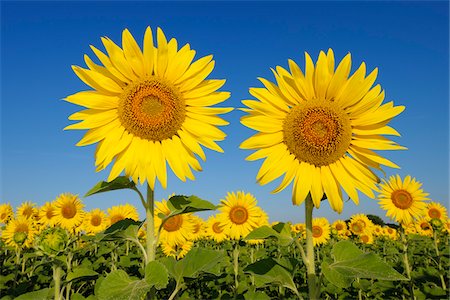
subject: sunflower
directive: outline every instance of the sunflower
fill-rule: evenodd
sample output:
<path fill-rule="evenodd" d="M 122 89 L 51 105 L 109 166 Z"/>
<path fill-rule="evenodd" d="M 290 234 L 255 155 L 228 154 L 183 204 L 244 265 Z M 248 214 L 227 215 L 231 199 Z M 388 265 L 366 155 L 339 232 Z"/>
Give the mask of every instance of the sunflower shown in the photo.
<path fill-rule="evenodd" d="M 166 161 L 176 176 L 183 181 L 194 178 L 191 168 L 197 171 L 202 171 L 196 155 L 205 160 L 205 153 L 200 145 L 219 152 L 224 151 L 215 143 L 224 139 L 226 135 L 216 127 L 229 124 L 224 120 L 216 115 L 231 112 L 232 108 L 217 107 L 213 108 L 208 106 L 223 102 L 230 97 L 230 93 L 216 91 L 225 84 L 225 80 L 205 79 L 212 71 L 215 65 L 211 55 L 199 59 L 193 62 L 195 51 L 187 44 L 178 50 L 177 39 L 172 39 L 168 42 L 162 30 L 157 28 L 157 47 L 154 47 L 152 31 L 149 26 L 145 32 L 142 51 L 129 31 L 125 29 L 122 35 L 122 48 L 106 37 L 101 39 L 107 54 L 92 46 L 91 47 L 103 66 L 95 64 L 86 54 L 85 59 L 88 70 L 74 65 L 73 70 L 82 81 L 94 89 L 80 92 L 67 97 L 66 101 L 88 108 L 73 114 L 68 119 L 82 121 L 68 126 L 64 129 L 89 129 L 84 137 L 78 142 L 77 146 L 84 146 L 98 142 L 95 156 L 97 171 L 103 170 L 114 160 L 108 179 L 109 182 L 119 176 L 123 171 L 137 183 L 147 181 L 153 190 L 157 177 L 164 189 L 167 183 Z"/>
<path fill-rule="evenodd" d="M 55 211 L 55 207 L 53 203 L 49 202 L 46 202 L 39 210 L 39 216 L 40 222 L 44 227 L 47 226 L 53 227 L 52 226 L 56 225 L 56 220 L 55 215 L 56 215 Z"/>
<path fill-rule="evenodd" d="M 434 219 L 432 218 L 438 219 L 442 219 L 440 220 L 444 221 L 448 219 L 447 209 L 439 203 L 435 202 L 429 202 L 426 207 L 426 219 L 429 220 Z"/>
<path fill-rule="evenodd" d="M 384 226 L 383 229 L 383 235 L 388 237 L 392 240 L 397 240 L 398 238 L 398 231 L 395 229 L 389 226 Z M 409 226 L 411 227 L 405 226 L 404 227 L 405 233 L 407 233 L 408 235 L 408 228 L 413 228 L 414 230 L 414 232 L 409 232 L 410 233 L 416 233 L 414 226 Z"/>
<path fill-rule="evenodd" d="M 366 77 L 366 66 L 363 62 L 356 72 L 349 78 L 351 66 L 351 54 L 346 55 L 336 68 L 332 49 L 326 54 L 321 50 L 316 66 L 306 52 L 306 70 L 305 75 L 294 61 L 289 60 L 290 72 L 279 66 L 273 71 L 277 84 L 263 78 L 259 78 L 265 88 L 250 88 L 250 94 L 259 100 L 242 100 L 243 104 L 250 108 L 242 109 L 250 114 L 241 118 L 241 123 L 259 132 L 240 144 L 242 149 L 259 150 L 249 156 L 247 160 L 265 159 L 256 177 L 258 182 L 264 185 L 285 174 L 281 184 L 272 192 L 277 193 L 293 182 L 292 202 L 299 206 L 310 193 L 315 206 L 319 207 L 325 193 L 334 211 L 341 212 L 343 208 L 342 188 L 355 203 L 359 203 L 358 190 L 372 198 L 378 178 L 370 168 L 381 169 L 381 165 L 398 168 L 398 166 L 371 150 L 390 150 L 405 149 L 382 135 L 400 135 L 397 131 L 387 125 L 389 121 L 404 110 L 403 106 L 394 106 L 392 102 L 382 104 L 385 95 L 379 84 L 372 88 L 377 76 L 377 68 Z"/>
<path fill-rule="evenodd" d="M 427 219 L 425 218 L 420 218 L 415 222 L 415 226 L 418 234 L 424 236 L 432 237 L 433 235 L 433 229 L 431 225 Z"/>
<path fill-rule="evenodd" d="M 378 225 L 374 225 L 373 228 L 372 232 L 374 236 L 382 236 L 384 232 L 383 233 L 383 229 L 382 226 Z"/>
<path fill-rule="evenodd" d="M 330 238 L 330 225 L 327 219 L 325 218 L 314 218 L 312 221 L 312 228 L 313 242 L 314 246 L 325 244 Z"/>
<path fill-rule="evenodd" d="M 366 215 L 362 214 L 356 214 L 351 217 L 350 221 L 348 226 L 350 231 L 354 234 L 359 235 L 363 233 L 371 230 L 374 225 L 373 223 Z"/>
<path fill-rule="evenodd" d="M 261 209 L 257 205 L 257 200 L 252 194 L 248 193 L 246 195 L 243 191 L 239 191 L 236 193 L 228 193 L 224 200 L 221 200 L 218 217 L 223 225 L 229 229 L 229 235 L 231 239 L 237 240 L 246 236 L 255 228 L 259 227 L 259 221 L 262 216 Z"/>
<path fill-rule="evenodd" d="M 359 236 L 359 241 L 364 244 L 373 244 L 374 240 L 373 233 L 371 232 L 366 232 L 360 235 Z"/>
<path fill-rule="evenodd" d="M 203 238 L 205 229 L 205 225 L 203 219 L 197 216 L 193 215 L 191 215 L 191 219 L 194 224 L 193 231 L 192 230 L 191 240 L 195 241 L 200 239 Z"/>
<path fill-rule="evenodd" d="M 450 219 L 446 219 L 448 220 L 444 221 L 444 231 L 445 231 L 450 234 Z"/>
<path fill-rule="evenodd" d="M 346 233 L 344 232 L 347 230 L 347 226 L 345 222 L 346 221 L 341 220 L 337 220 L 332 223 L 331 228 L 336 230 L 338 234 Z"/>
<path fill-rule="evenodd" d="M 88 235 L 92 235 L 102 231 L 106 229 L 108 225 L 108 221 L 104 212 L 98 208 L 96 208 L 85 214 L 83 222 L 83 229 Z"/>
<path fill-rule="evenodd" d="M 5 204 L 0 204 L 0 223 L 7 224 L 14 216 L 14 214 L 12 206 L 11 207 L 10 203 L 3 203 Z"/>
<path fill-rule="evenodd" d="M 56 224 L 60 225 L 61 227 L 66 229 L 70 232 L 78 232 L 81 230 L 80 226 L 83 221 L 84 213 L 83 209 L 84 205 L 79 198 L 78 195 L 74 195 L 69 193 L 65 193 L 58 196 L 54 203 L 54 216 Z"/>
<path fill-rule="evenodd" d="M 21 217 L 30 218 L 34 220 L 38 217 L 38 210 L 35 203 L 34 203 L 30 201 L 25 201 L 27 202 L 23 202 L 17 209 L 17 217 Z"/>
<path fill-rule="evenodd" d="M 108 219 L 107 225 L 108 227 L 120 221 L 128 218 L 137 221 L 139 220 L 139 216 L 137 210 L 134 206 L 127 203 L 123 205 L 112 206 L 112 207 L 107 209 L 108 216 L 107 217 L 107 221 Z"/>
<path fill-rule="evenodd" d="M 176 244 L 172 245 L 172 244 L 166 242 L 162 242 L 161 246 L 164 254 L 167 256 L 171 256 L 177 259 L 181 259 L 182 258 L 191 250 L 193 246 L 193 242 L 191 241 L 185 241 L 184 243 L 180 244 Z"/>
<path fill-rule="evenodd" d="M 229 238 L 228 237 L 229 229 L 223 225 L 220 220 L 217 216 L 210 216 L 207 221 L 206 224 L 206 233 L 205 231 L 206 236 L 214 240 L 218 243 L 219 243 Z"/>
<path fill-rule="evenodd" d="M 421 188 L 422 184 L 415 179 L 408 175 L 403 181 L 399 175 L 389 177 L 389 181 L 384 180 L 380 185 L 380 194 L 378 195 L 379 203 L 382 209 L 386 210 L 386 215 L 392 218 L 399 223 L 411 223 L 415 219 L 419 218 L 425 214 L 426 206 L 425 200 L 428 200 L 427 195 Z"/>
<path fill-rule="evenodd" d="M 170 217 L 162 226 L 160 233 L 160 242 L 169 244 L 173 246 L 178 245 L 183 245 L 187 241 L 193 239 L 193 234 L 195 227 L 195 223 L 192 218 L 192 214 L 181 214 L 174 216 Z M 157 233 L 161 226 L 163 219 L 158 215 L 162 214 L 166 216 L 170 214 L 170 210 L 165 199 L 160 202 L 155 202 L 155 215 L 154 224 Z"/>
<path fill-rule="evenodd" d="M 6 244 L 16 248 L 27 248 L 31 247 L 35 236 L 37 232 L 36 231 L 33 222 L 32 218 L 27 218 L 23 216 L 19 216 L 18 218 L 10 220 L 6 226 L 6 227 L 2 234 L 2 238 L 5 240 Z"/>
<path fill-rule="evenodd" d="M 305 223 L 298 223 L 291 225 L 291 231 L 295 234 L 304 233 L 305 229 L 306 228 Z"/>

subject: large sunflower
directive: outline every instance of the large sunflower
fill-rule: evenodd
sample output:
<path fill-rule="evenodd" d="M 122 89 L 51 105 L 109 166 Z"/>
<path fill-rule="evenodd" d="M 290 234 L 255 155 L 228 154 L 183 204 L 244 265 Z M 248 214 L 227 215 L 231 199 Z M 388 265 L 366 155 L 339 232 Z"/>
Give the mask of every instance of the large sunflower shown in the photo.
<path fill-rule="evenodd" d="M 403 111 L 403 106 L 394 107 L 392 101 L 382 105 L 384 94 L 379 85 L 372 87 L 377 76 L 377 68 L 366 77 L 366 66 L 364 62 L 350 78 L 351 58 L 348 53 L 335 70 L 334 52 L 330 49 L 327 54 L 321 51 L 316 66 L 306 52 L 306 70 L 305 75 L 294 61 L 289 60 L 290 72 L 278 66 L 273 71 L 277 84 L 259 77 L 265 88 L 250 88 L 250 94 L 260 101 L 246 100 L 242 101 L 248 108 L 242 109 L 250 114 L 241 118 L 241 123 L 259 132 L 241 144 L 242 149 L 259 150 L 249 156 L 247 160 L 265 159 L 257 175 L 257 179 L 260 184 L 266 184 L 285 174 L 281 184 L 273 192 L 280 192 L 293 181 L 292 202 L 297 205 L 301 204 L 310 193 L 315 206 L 319 207 L 325 193 L 334 211 L 341 212 L 343 208 L 342 188 L 355 203 L 359 203 L 358 190 L 372 198 L 378 178 L 370 168 L 381 169 L 381 165 L 399 167 L 372 150 L 387 150 L 406 149 L 381 135 L 399 135 L 397 131 L 387 125 L 391 119 Z"/>
<path fill-rule="evenodd" d="M 2 238 L 5 240 L 6 244 L 16 248 L 28 248 L 32 246 L 33 241 L 36 234 L 37 233 L 32 218 L 27 218 L 23 216 L 19 216 L 17 219 L 13 219 L 7 224 L 5 229 L 2 234 Z"/>
<path fill-rule="evenodd" d="M 380 185 L 380 193 L 378 196 L 380 206 L 386 211 L 386 215 L 392 218 L 396 221 L 403 224 L 407 224 L 411 222 L 415 219 L 425 216 L 426 206 L 425 200 L 428 200 L 427 195 L 421 188 L 422 184 L 415 179 L 408 175 L 403 181 L 399 175 L 389 177 L 389 181 L 384 180 Z"/>
<path fill-rule="evenodd" d="M 226 135 L 216 127 L 229 124 L 216 115 L 229 112 L 233 108 L 207 107 L 222 102 L 231 96 L 229 92 L 217 92 L 226 80 L 205 80 L 215 66 L 211 54 L 193 62 L 195 51 L 187 44 L 178 50 L 177 39 L 172 39 L 168 42 L 162 30 L 157 28 L 157 48 L 153 44 L 152 30 L 148 27 L 145 33 L 142 51 L 129 31 L 125 29 L 122 35 L 122 48 L 106 37 L 102 39 L 107 55 L 91 45 L 91 47 L 103 66 L 97 65 L 86 54 L 85 59 L 88 69 L 73 66 L 73 70 L 81 80 L 94 89 L 77 93 L 67 97 L 66 101 L 88 108 L 72 115 L 68 119 L 82 121 L 68 126 L 64 129 L 89 129 L 77 145 L 81 146 L 98 143 L 95 155 L 97 171 L 103 170 L 114 160 L 108 180 L 112 180 L 124 171 L 127 176 L 131 176 L 134 181 L 142 183 L 146 180 L 153 190 L 156 177 L 165 189 L 167 181 L 166 160 L 176 176 L 183 181 L 194 178 L 191 168 L 200 172 L 201 167 L 195 155 L 205 160 L 206 158 L 201 145 L 220 152 L 224 151 L 215 143 L 224 139 Z"/>
<path fill-rule="evenodd" d="M 260 218 L 264 218 L 262 211 L 257 205 L 257 200 L 252 194 L 248 193 L 247 194 L 242 191 L 238 191 L 237 193 L 228 193 L 224 200 L 221 200 L 218 217 L 221 223 L 224 226 L 229 229 L 229 235 L 231 239 L 237 240 L 246 236 L 254 229 L 260 226 Z"/>
<path fill-rule="evenodd" d="M 81 230 L 80 226 L 83 220 L 84 214 L 83 209 L 84 205 L 79 198 L 78 195 L 74 195 L 69 193 L 65 193 L 58 196 L 54 203 L 55 210 L 54 211 L 54 217 L 57 224 L 71 232 L 78 232 Z"/>

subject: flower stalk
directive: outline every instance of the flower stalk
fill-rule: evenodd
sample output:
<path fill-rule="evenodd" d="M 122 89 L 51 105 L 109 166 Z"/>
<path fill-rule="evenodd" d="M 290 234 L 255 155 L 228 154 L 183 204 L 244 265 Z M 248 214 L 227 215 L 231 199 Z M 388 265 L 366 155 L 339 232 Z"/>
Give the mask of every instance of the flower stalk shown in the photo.
<path fill-rule="evenodd" d="M 315 269 L 315 256 L 313 242 L 312 224 L 313 202 L 310 194 L 309 193 L 305 201 L 305 212 L 306 234 L 306 265 L 307 273 L 308 293 L 310 299 L 319 299 L 320 288 L 317 285 L 317 281 Z"/>
<path fill-rule="evenodd" d="M 147 191 L 146 208 L 145 206 L 146 212 L 147 227 L 146 230 L 146 247 L 147 259 L 146 264 L 150 262 L 155 260 L 155 245 L 154 222 L 154 191 L 147 182 Z"/>

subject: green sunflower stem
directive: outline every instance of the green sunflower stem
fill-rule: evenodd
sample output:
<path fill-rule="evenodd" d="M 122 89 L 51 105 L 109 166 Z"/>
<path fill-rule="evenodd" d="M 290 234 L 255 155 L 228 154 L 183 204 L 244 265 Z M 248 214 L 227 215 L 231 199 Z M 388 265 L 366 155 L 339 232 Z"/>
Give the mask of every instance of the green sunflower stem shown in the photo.
<path fill-rule="evenodd" d="M 61 267 L 57 265 L 53 265 L 52 269 L 53 269 L 54 290 L 54 299 L 56 300 L 60 300 L 61 296 L 60 294 L 61 292 L 61 271 L 62 271 Z"/>
<path fill-rule="evenodd" d="M 305 212 L 306 234 L 306 260 L 307 278 L 309 299 L 319 299 L 320 295 L 320 287 L 317 286 L 317 279 L 315 269 L 315 256 L 313 244 L 312 221 L 312 217 L 313 209 L 314 205 L 310 194 L 309 193 L 305 201 Z"/>
<path fill-rule="evenodd" d="M 146 231 L 146 249 L 147 257 L 146 264 L 150 262 L 155 260 L 155 245 L 154 222 L 154 192 L 152 188 L 147 184 L 147 190 L 146 213 L 147 226 Z"/>
<path fill-rule="evenodd" d="M 235 296 L 237 295 L 237 291 L 239 284 L 238 274 L 239 272 L 239 243 L 240 242 L 236 241 L 235 246 L 233 252 L 233 266 L 235 282 Z"/>
<path fill-rule="evenodd" d="M 440 275 L 442 289 L 447 290 L 446 284 L 444 278 L 442 274 L 443 269 L 442 266 L 440 254 L 438 244 L 437 229 L 433 228 L 433 243 L 435 250 L 438 262 L 438 267 Z"/>
<path fill-rule="evenodd" d="M 403 250 L 403 260 L 407 277 L 409 280 L 409 284 L 410 296 L 411 300 L 415 300 L 416 298 L 414 294 L 414 289 L 412 280 L 411 275 L 411 269 L 409 264 L 408 253 L 408 244 L 404 230 L 403 226 L 400 223 L 400 233 L 402 242 Z"/>

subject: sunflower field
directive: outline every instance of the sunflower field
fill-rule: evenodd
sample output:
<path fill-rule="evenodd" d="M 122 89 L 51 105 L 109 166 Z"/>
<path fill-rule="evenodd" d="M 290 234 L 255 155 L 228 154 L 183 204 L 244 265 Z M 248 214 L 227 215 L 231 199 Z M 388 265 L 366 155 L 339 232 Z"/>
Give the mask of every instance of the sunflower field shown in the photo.
<path fill-rule="evenodd" d="M 249 161 L 264 160 L 255 178 L 263 186 L 280 178 L 275 194 L 292 185 L 292 204 L 305 208 L 305 223 L 269 222 L 269 215 L 259 206 L 256 197 L 245 191 L 228 192 L 217 205 L 198 196 L 170 195 L 164 200 L 155 199 L 155 188 L 166 188 L 169 169 L 182 181 L 195 180 L 194 171 L 201 171 L 200 159 L 206 161 L 205 148 L 223 153 L 218 143 L 227 137 L 218 127 L 229 125 L 220 115 L 231 112 L 235 108 L 215 106 L 230 98 L 230 92 L 221 90 L 225 79 L 207 79 L 216 64 L 211 55 L 194 60 L 196 52 L 187 44 L 179 48 L 176 38 L 168 39 L 160 27 L 154 32 L 149 26 L 145 32 L 141 48 L 128 29 L 122 31 L 122 46 L 105 37 L 101 38 L 105 51 L 90 46 L 99 63 L 94 62 L 88 55 L 84 56 L 87 68 L 72 66 L 73 71 L 90 89 L 67 96 L 64 100 L 84 108 L 68 117 L 71 123 L 65 130 L 87 130 L 76 146 L 95 145 L 95 171 L 110 170 L 107 179 L 96 184 L 83 197 L 124 189 L 136 191 L 136 200 L 145 210 L 145 216 L 139 216 L 137 207 L 128 203 L 107 208 L 85 211 L 83 201 L 77 194 L 65 193 L 40 207 L 29 201 L 14 208 L 8 203 L 0 204 L 0 255 L 1 259 L 0 300 L 15 299 L 266 299 L 449 299 L 450 248 L 449 243 L 450 221 L 445 207 L 429 198 L 421 183 L 412 176 L 386 176 L 383 167 L 400 168 L 378 151 L 407 149 L 386 136 L 401 136 L 389 123 L 406 109 L 391 102 L 384 103 L 385 93 L 376 81 L 379 69 L 368 72 L 364 62 L 351 74 L 352 57 L 350 53 L 337 62 L 333 50 L 320 51 L 316 63 L 306 51 L 304 72 L 293 60 L 288 60 L 289 70 L 277 66 L 273 71 L 275 82 L 259 77 L 263 87 L 251 87 L 249 92 L 255 99 L 243 100 L 241 123 L 256 132 L 240 144 L 241 149 L 255 151 L 245 158 Z M 331 222 L 325 218 L 314 218 L 313 213 L 325 200 L 335 212 L 341 213 L 348 199 L 359 205 L 361 194 L 376 200 L 393 223 L 387 224 L 379 217 L 362 213 L 353 215 L 350 219 Z M 206 221 L 195 213 L 208 211 L 212 213 Z"/>

